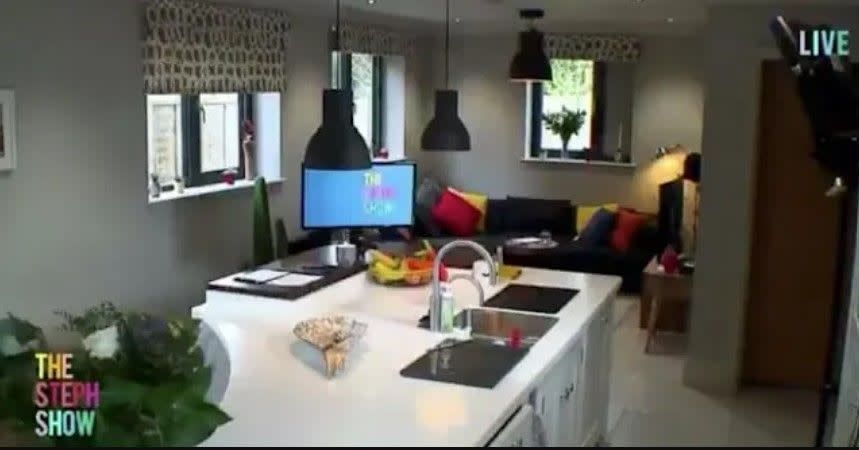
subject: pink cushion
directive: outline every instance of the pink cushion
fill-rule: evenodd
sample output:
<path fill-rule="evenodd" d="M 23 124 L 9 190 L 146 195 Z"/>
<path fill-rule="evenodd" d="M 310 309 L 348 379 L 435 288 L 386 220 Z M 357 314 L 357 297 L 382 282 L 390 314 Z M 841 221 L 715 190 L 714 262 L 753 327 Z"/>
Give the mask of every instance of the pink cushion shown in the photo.
<path fill-rule="evenodd" d="M 481 216 L 481 212 L 467 201 L 449 190 L 446 190 L 433 207 L 431 211 L 432 218 L 442 229 L 456 236 L 470 236 L 474 234 Z"/>

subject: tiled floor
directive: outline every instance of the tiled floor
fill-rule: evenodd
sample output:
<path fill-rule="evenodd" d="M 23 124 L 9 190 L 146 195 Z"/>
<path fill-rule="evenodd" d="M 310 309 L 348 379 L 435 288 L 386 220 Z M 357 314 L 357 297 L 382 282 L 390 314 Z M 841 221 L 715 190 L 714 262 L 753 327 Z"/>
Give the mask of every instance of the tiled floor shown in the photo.
<path fill-rule="evenodd" d="M 644 354 L 645 332 L 638 328 L 638 298 L 621 298 L 616 304 L 614 319 L 615 326 L 609 419 L 609 443 L 615 446 L 667 446 L 690 445 L 726 446 L 753 445 L 809 446 L 813 443 L 817 417 L 817 396 L 814 392 L 773 389 L 745 389 L 735 397 L 721 397 L 709 395 L 687 387 L 682 382 L 685 348 L 685 336 L 663 333 L 658 336 L 654 354 Z"/>

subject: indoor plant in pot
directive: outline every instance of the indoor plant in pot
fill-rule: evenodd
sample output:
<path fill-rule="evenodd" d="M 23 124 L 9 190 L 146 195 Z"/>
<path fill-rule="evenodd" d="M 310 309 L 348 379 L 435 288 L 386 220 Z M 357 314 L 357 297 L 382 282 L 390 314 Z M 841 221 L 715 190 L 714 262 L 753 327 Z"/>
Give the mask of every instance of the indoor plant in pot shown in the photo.
<path fill-rule="evenodd" d="M 0 434 L 12 434 L 13 441 L 42 446 L 193 446 L 199 444 L 231 418 L 207 399 L 212 370 L 205 362 L 203 353 L 197 342 L 200 330 L 198 321 L 184 318 L 166 319 L 145 314 L 121 312 L 109 303 L 103 303 L 78 316 L 59 312 L 64 322 L 63 330 L 72 332 L 81 339 L 71 348 L 52 345 L 39 327 L 11 315 L 0 320 Z M 47 383 L 61 384 L 67 382 L 86 386 L 85 395 L 62 396 L 62 405 L 57 405 L 48 398 Z M 50 368 L 43 370 L 46 356 L 48 367 L 60 358 L 66 358 L 63 380 L 55 381 Z M 62 433 L 45 426 L 55 413 L 75 416 L 64 420 Z"/>
<path fill-rule="evenodd" d="M 563 106 L 561 111 L 545 114 L 543 116 L 543 120 L 549 130 L 560 137 L 562 142 L 562 158 L 567 158 L 568 154 L 568 145 L 571 137 L 578 134 L 585 122 L 586 111 L 582 110 L 572 111 Z"/>

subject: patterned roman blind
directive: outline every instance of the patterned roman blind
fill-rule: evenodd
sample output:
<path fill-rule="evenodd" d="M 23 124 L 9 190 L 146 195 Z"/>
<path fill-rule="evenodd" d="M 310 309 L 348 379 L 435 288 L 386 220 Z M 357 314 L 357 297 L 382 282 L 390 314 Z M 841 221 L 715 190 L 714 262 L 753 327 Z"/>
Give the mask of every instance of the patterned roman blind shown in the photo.
<path fill-rule="evenodd" d="M 639 39 L 634 36 L 591 34 L 546 33 L 544 39 L 546 53 L 551 58 L 584 59 L 606 62 L 636 62 L 640 56 L 641 48 Z"/>
<path fill-rule="evenodd" d="M 415 38 L 401 33 L 385 29 L 346 23 L 340 25 L 340 46 L 342 51 L 352 53 L 367 53 L 377 55 L 394 55 L 413 56 L 415 49 Z M 331 48 L 334 49 L 335 38 L 334 27 L 332 27 L 330 41 Z"/>
<path fill-rule="evenodd" d="M 194 94 L 206 92 L 263 92 L 284 91 L 286 84 L 286 51 L 290 24 L 286 14 L 279 11 L 231 7 L 195 0 L 150 0 L 145 10 L 144 67 L 144 88 L 146 93 L 171 93 Z"/>

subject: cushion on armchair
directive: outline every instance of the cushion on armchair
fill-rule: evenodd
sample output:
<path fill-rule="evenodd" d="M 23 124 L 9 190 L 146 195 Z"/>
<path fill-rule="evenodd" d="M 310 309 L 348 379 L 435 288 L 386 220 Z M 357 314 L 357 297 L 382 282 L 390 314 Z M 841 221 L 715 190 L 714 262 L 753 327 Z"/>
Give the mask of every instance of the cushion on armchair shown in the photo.
<path fill-rule="evenodd" d="M 632 210 L 622 208 L 617 212 L 615 225 L 611 235 L 611 247 L 615 250 L 621 252 L 627 251 L 631 246 L 633 238 L 638 229 L 647 221 L 648 217 L 644 214 L 640 214 Z"/>
<path fill-rule="evenodd" d="M 488 197 L 482 194 L 471 192 L 460 191 L 453 188 L 447 188 L 452 192 L 458 195 L 464 199 L 481 212 L 481 217 L 477 226 L 477 231 L 480 232 L 484 231 L 485 227 L 485 219 Z"/>
<path fill-rule="evenodd" d="M 618 203 L 608 203 L 601 205 L 577 205 L 576 210 L 576 226 L 575 231 L 580 234 L 585 228 L 594 214 L 601 209 L 604 209 L 610 212 L 617 212 L 619 207 Z"/>
<path fill-rule="evenodd" d="M 608 244 L 615 224 L 616 214 L 602 207 L 595 213 L 591 217 L 584 228 L 579 234 L 578 240 L 583 246 L 592 247 L 599 247 Z"/>
<path fill-rule="evenodd" d="M 463 237 L 472 235 L 476 232 L 477 225 L 481 217 L 481 212 L 467 201 L 463 198 L 448 190 L 442 194 L 437 203 L 433 206 L 431 211 L 432 217 L 437 224 L 444 230 L 455 236 Z"/>

